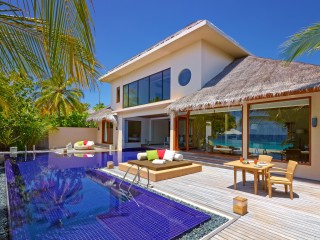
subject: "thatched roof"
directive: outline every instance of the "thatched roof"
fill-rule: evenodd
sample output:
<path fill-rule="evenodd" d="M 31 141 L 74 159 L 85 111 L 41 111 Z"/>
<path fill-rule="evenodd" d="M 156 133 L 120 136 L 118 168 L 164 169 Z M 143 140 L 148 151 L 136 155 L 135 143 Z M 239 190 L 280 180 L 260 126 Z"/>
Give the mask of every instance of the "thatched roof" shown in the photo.
<path fill-rule="evenodd" d="M 91 114 L 90 115 L 86 120 L 89 121 L 100 122 L 98 121 L 106 120 L 111 122 L 115 125 L 117 125 L 117 121 L 116 116 L 112 113 L 112 109 L 110 107 L 106 107 Z"/>
<path fill-rule="evenodd" d="M 312 89 L 320 89 L 320 66 L 301 63 L 293 63 L 287 64 L 282 61 L 262 58 L 251 56 L 237 59 L 230 64 L 220 73 L 211 80 L 200 90 L 192 94 L 179 99 L 167 107 L 168 111 L 175 111 L 198 110 L 208 108 L 213 108 L 217 105 L 224 105 L 228 106 L 240 103 L 249 99 L 253 99 L 268 96 L 278 96 L 284 94 L 295 94 L 299 92 L 306 92 Z"/>

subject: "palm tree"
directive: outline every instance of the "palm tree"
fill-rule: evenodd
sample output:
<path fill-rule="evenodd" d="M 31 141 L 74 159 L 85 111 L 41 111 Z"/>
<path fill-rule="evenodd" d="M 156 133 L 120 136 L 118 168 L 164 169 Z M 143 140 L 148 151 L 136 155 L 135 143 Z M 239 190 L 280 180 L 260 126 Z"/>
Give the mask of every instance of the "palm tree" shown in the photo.
<path fill-rule="evenodd" d="M 0 72 L 7 74 L 13 71 L 21 71 L 33 75 L 39 79 L 44 79 L 52 77 L 52 70 L 62 67 L 68 79 L 73 79 L 80 87 L 95 87 L 97 78 L 99 74 L 98 70 L 100 67 L 95 58 L 95 50 L 93 32 L 94 27 L 89 8 L 86 0 L 67 0 L 69 1 L 36 0 L 0 1 Z M 10 3 L 15 2 L 17 6 Z"/>
<path fill-rule="evenodd" d="M 309 54 L 314 52 L 320 50 L 320 23 L 316 23 L 316 24 L 310 26 L 293 35 L 293 36 L 281 45 L 282 53 L 282 54 L 286 60 L 291 62 L 292 61 L 296 58 L 304 54 Z"/>
<path fill-rule="evenodd" d="M 82 91 L 77 87 L 75 87 L 74 82 L 75 82 L 73 78 L 66 79 L 66 75 L 60 70 L 58 74 L 56 74 L 51 78 L 40 82 L 40 90 L 36 94 L 35 106 L 41 109 L 42 115 L 51 114 L 57 114 L 60 125 L 61 127 L 61 115 L 67 116 L 72 110 L 83 111 L 85 107 L 85 105 L 79 101 L 84 96 Z"/>

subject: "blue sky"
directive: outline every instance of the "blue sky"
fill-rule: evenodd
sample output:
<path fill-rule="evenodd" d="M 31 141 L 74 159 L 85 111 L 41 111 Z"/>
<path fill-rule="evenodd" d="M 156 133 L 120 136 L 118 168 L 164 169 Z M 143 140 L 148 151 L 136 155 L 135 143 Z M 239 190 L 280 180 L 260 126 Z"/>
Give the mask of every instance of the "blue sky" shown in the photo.
<path fill-rule="evenodd" d="M 103 73 L 153 45 L 159 41 L 172 34 L 194 21 L 201 19 L 207 19 L 239 43 L 253 54 L 257 56 L 276 59 L 280 58 L 279 46 L 291 35 L 309 25 L 320 21 L 320 1 L 314 0 L 270 0 L 266 1 L 246 0 L 241 1 L 237 0 L 160 0 L 97 0 L 93 4 L 96 12 L 92 13 L 95 24 L 96 47 L 97 57 L 105 68 Z M 100 100 L 107 105 L 110 103 L 110 85 L 103 83 L 101 87 Z M 98 92 L 85 91 L 85 97 L 84 102 L 88 102 L 93 106 L 99 101 Z M 320 65 L 320 54 L 313 55 L 300 58 L 299 61 Z"/>

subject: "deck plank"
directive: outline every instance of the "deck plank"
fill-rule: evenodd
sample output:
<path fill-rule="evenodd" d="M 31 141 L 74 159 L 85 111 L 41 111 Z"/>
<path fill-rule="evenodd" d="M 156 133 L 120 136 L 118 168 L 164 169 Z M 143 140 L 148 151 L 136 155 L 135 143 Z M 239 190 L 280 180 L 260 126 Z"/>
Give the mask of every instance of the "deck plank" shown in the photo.
<path fill-rule="evenodd" d="M 273 191 L 273 197 L 269 198 L 266 191 L 261 188 L 260 182 L 257 195 L 253 194 L 253 176 L 247 173 L 247 182 L 246 186 L 242 186 L 241 177 L 241 172 L 237 172 L 237 190 L 233 190 L 233 169 L 204 166 L 202 172 L 158 182 L 153 183 L 155 189 L 178 197 L 234 216 L 232 209 L 233 198 L 238 195 L 248 199 L 248 213 L 214 236 L 212 239 L 282 239 L 320 239 L 320 213 L 319 209 L 320 195 L 320 182 L 298 179 L 294 179 L 293 185 L 294 195 L 294 200 L 290 199 L 289 194 L 284 194 L 284 187 L 280 185 L 275 185 Z M 108 171 L 123 175 L 118 169 L 108 170 Z"/>

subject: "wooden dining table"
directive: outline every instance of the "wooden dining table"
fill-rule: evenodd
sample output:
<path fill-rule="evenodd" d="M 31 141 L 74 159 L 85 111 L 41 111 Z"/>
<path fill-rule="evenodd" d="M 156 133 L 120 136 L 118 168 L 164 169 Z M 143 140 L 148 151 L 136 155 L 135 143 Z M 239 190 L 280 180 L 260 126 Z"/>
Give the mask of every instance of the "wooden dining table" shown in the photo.
<path fill-rule="evenodd" d="M 257 168 L 253 162 L 248 163 L 250 164 L 245 164 L 241 162 L 239 161 L 241 160 L 235 160 L 237 161 L 233 161 L 225 163 L 224 164 L 224 165 L 229 166 L 233 166 L 234 170 L 234 188 L 236 191 L 237 179 L 237 172 L 238 170 L 242 170 L 242 179 L 243 185 L 245 185 L 246 179 L 246 171 L 248 171 L 253 172 L 254 176 L 254 194 L 257 194 L 258 184 L 258 179 L 259 171 L 263 172 L 262 173 L 262 188 L 265 189 L 266 187 L 266 183 L 265 185 L 266 180 L 265 178 L 267 170 L 270 168 L 274 166 L 274 164 L 269 164 L 258 167 Z"/>

